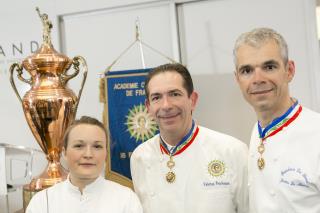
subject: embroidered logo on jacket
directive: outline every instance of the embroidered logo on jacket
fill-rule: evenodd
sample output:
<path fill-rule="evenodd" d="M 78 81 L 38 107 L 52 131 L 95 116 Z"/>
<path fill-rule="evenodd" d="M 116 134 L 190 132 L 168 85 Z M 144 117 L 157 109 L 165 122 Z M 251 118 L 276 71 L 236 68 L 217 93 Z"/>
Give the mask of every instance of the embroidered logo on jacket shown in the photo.
<path fill-rule="evenodd" d="M 215 160 L 211 161 L 208 165 L 208 170 L 209 174 L 213 176 L 213 177 L 217 177 L 223 175 L 225 171 L 225 166 L 224 162 L 223 162 L 219 160 Z"/>

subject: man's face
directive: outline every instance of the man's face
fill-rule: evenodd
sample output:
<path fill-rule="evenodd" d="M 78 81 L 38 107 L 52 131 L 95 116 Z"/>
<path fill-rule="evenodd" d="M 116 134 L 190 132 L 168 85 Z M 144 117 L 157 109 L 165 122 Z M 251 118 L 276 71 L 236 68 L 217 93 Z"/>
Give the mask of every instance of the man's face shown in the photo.
<path fill-rule="evenodd" d="M 160 73 L 152 77 L 148 84 L 149 94 L 148 100 L 146 101 L 146 105 L 149 113 L 154 117 L 158 124 L 160 129 L 160 134 L 168 134 L 175 135 L 179 137 L 183 137 L 188 131 L 191 126 L 192 122 L 192 112 L 196 106 L 197 98 L 198 97 L 196 92 L 193 92 L 188 98 L 187 90 L 183 86 L 183 78 L 179 73 L 171 71 Z"/>
<path fill-rule="evenodd" d="M 67 148 L 63 152 L 67 162 L 70 172 L 70 177 L 72 182 L 87 181 L 92 182 L 100 175 L 103 169 L 104 164 L 106 157 L 106 137 L 104 131 L 99 127 L 94 125 L 86 124 L 80 124 L 72 129 L 69 134 L 68 140 L 68 144 Z"/>
<path fill-rule="evenodd" d="M 295 73 L 295 69 L 293 61 L 288 61 L 288 63 L 284 64 L 279 48 L 275 41 L 271 40 L 266 42 L 259 47 L 253 47 L 245 44 L 245 45 L 240 46 L 237 52 L 236 78 L 245 99 L 252 105 L 256 112 L 270 111 L 275 112 L 283 112 L 287 106 L 290 100 L 288 84 L 292 79 Z"/>

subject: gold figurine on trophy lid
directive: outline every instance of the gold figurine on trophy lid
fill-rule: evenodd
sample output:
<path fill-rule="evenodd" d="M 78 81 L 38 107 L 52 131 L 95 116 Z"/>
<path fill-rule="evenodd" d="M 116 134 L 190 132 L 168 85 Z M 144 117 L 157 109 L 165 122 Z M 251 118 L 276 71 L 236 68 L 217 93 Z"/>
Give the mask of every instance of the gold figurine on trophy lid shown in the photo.
<path fill-rule="evenodd" d="M 66 179 L 67 173 L 65 169 L 61 166 L 60 159 L 64 134 L 69 125 L 74 121 L 77 109 L 87 75 L 87 68 L 86 61 L 81 56 L 77 56 L 71 59 L 55 50 L 51 42 L 51 30 L 53 26 L 47 14 L 41 13 L 37 7 L 36 9 L 43 25 L 43 43 L 39 49 L 32 55 L 23 60 L 21 64 L 17 63 L 12 64 L 10 68 L 10 82 L 16 94 L 22 105 L 26 120 L 36 140 L 46 156 L 48 163 L 46 169 L 39 176 L 32 179 L 31 183 L 24 186 L 23 190 L 24 208 L 25 208 L 34 194 L 39 191 L 53 185 Z M 82 65 L 83 77 L 80 89 L 77 96 L 73 91 L 67 87 L 67 82 L 76 76 L 80 71 L 80 65 Z M 17 89 L 13 76 L 15 70 L 17 73 L 17 78 L 21 81 L 31 86 L 30 90 L 26 92 L 22 98 Z M 26 70 L 30 76 L 29 80 L 23 77 L 23 70 Z M 74 73 L 67 74 L 68 69 L 73 65 Z"/>

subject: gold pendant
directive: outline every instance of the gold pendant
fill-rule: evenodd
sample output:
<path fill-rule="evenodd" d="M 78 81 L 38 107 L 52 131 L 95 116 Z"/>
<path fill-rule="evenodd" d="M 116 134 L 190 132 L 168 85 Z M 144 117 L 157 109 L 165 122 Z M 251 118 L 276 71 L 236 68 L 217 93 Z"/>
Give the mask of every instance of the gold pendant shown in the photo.
<path fill-rule="evenodd" d="M 176 176 L 174 172 L 170 171 L 166 174 L 166 179 L 168 183 L 173 183 L 175 180 Z"/>
<path fill-rule="evenodd" d="M 261 154 L 263 154 L 265 150 L 264 144 L 262 142 L 258 147 L 258 152 Z"/>
<path fill-rule="evenodd" d="M 173 159 L 171 155 L 170 158 L 168 162 L 167 163 L 167 167 L 171 170 L 175 165 L 175 161 L 174 163 Z"/>
<path fill-rule="evenodd" d="M 265 165 L 265 161 L 262 157 L 263 152 L 264 154 L 265 148 L 264 143 L 263 143 L 265 139 L 262 138 L 259 146 L 258 147 L 258 152 L 260 155 L 259 159 L 257 161 L 258 168 L 261 170 L 264 169 Z"/>
<path fill-rule="evenodd" d="M 258 166 L 258 167 L 261 171 L 265 166 L 265 160 L 261 157 L 260 156 L 257 162 Z"/>
<path fill-rule="evenodd" d="M 170 158 L 168 162 L 167 161 L 167 166 L 170 170 L 166 175 L 166 179 L 168 183 L 173 183 L 175 181 L 175 177 L 176 177 L 175 173 L 171 171 L 174 166 L 175 166 L 175 161 L 174 163 L 173 158 L 171 154 L 170 157 Z"/>

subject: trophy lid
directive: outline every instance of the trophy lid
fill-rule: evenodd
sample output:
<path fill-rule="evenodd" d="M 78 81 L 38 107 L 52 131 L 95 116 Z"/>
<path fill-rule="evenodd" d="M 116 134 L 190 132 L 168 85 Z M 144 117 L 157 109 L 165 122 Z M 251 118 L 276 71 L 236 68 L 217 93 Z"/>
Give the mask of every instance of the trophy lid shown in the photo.
<path fill-rule="evenodd" d="M 39 49 L 32 55 L 23 60 L 22 64 L 24 68 L 32 74 L 36 74 L 33 72 L 49 72 L 54 74 L 58 74 L 62 73 L 71 66 L 72 60 L 63 54 L 57 52 L 54 48 L 51 42 L 51 37 L 50 35 L 52 27 L 52 24 L 48 17 L 46 13 L 41 14 L 39 8 L 36 8 L 40 18 L 41 18 L 43 26 L 43 43 Z"/>

